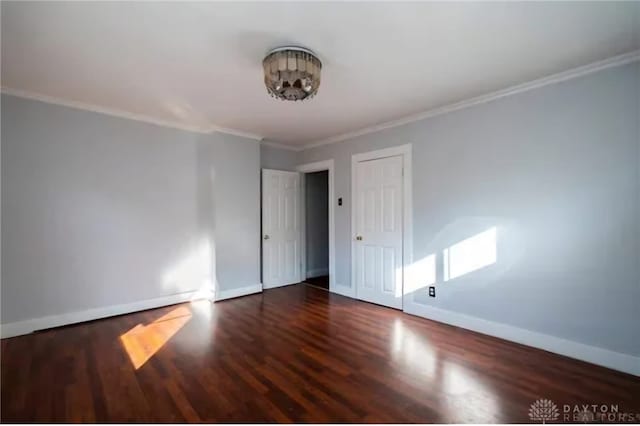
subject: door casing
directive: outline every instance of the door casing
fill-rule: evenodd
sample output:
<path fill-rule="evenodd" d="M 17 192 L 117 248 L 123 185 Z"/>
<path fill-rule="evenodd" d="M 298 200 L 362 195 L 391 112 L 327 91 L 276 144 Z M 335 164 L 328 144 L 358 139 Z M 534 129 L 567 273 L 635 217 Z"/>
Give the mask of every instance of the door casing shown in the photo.
<path fill-rule="evenodd" d="M 395 156 L 402 156 L 403 160 L 403 221 L 402 240 L 403 254 L 403 277 L 402 282 L 403 308 L 405 304 L 406 289 L 411 288 L 408 281 L 414 278 L 409 276 L 409 272 L 413 259 L 413 234 L 412 230 L 413 226 L 412 197 L 412 144 L 406 144 L 399 146 L 352 155 L 351 168 L 351 281 L 350 296 L 358 299 L 356 284 L 356 237 L 355 233 L 356 227 L 356 167 L 359 162 L 372 160 Z"/>
<path fill-rule="evenodd" d="M 321 171 L 328 171 L 328 193 L 329 237 L 329 291 L 342 294 L 339 288 L 345 286 L 338 286 L 335 279 L 335 209 L 334 176 L 334 159 L 304 164 L 296 167 L 296 170 L 301 173 L 300 187 L 301 189 L 300 200 L 300 209 L 301 217 L 300 221 L 301 227 L 301 276 L 304 280 L 306 268 L 306 214 L 305 191 L 306 186 L 304 181 L 306 173 L 311 173 Z"/>

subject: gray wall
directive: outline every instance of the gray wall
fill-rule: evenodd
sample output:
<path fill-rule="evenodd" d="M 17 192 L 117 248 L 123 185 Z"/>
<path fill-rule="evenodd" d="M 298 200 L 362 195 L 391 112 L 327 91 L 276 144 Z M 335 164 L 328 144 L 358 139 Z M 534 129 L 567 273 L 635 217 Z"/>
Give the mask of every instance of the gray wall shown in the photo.
<path fill-rule="evenodd" d="M 261 168 L 290 171 L 295 171 L 295 169 L 298 164 L 298 157 L 299 153 L 295 151 L 285 149 L 281 149 L 261 144 L 260 149 L 260 164 Z"/>
<path fill-rule="evenodd" d="M 306 267 L 307 277 L 311 277 L 324 275 L 328 275 L 329 264 L 328 211 L 328 171 L 322 171 L 320 172 L 308 173 L 304 175 L 305 183 L 305 202 L 306 206 L 305 213 L 306 239 Z"/>
<path fill-rule="evenodd" d="M 218 290 L 259 284 L 259 178 L 260 158 L 259 145 L 254 141 L 222 134 L 202 135 L 24 99 L 2 95 L 2 323 L 139 301 L 199 289 L 217 281 Z"/>
<path fill-rule="evenodd" d="M 344 197 L 343 207 L 336 207 L 336 282 L 342 285 L 351 285 L 350 220 L 350 155 L 409 142 L 413 145 L 413 213 L 414 261 L 419 261 L 434 253 L 437 258 L 437 298 L 429 298 L 424 287 L 411 296 L 416 302 L 628 354 L 640 355 L 639 301 L 640 297 L 640 130 L 640 67 L 637 63 L 608 70 L 432 118 L 342 142 L 301 152 L 300 163 L 335 159 L 336 197 Z M 443 284 L 442 249 L 493 226 L 497 226 L 497 263 Z"/>
<path fill-rule="evenodd" d="M 343 206 L 336 206 L 336 280 L 339 285 L 350 286 L 350 155 L 408 142 L 413 145 L 414 260 L 436 255 L 438 298 L 432 299 L 420 288 L 412 297 L 416 302 L 633 355 L 640 355 L 638 304 L 640 297 L 640 65 L 634 63 L 437 117 L 299 153 L 267 147 L 240 138 L 223 135 L 200 135 L 2 95 L 2 323 L 135 301 L 196 289 L 216 277 L 220 289 L 242 287 L 259 283 L 259 167 L 291 169 L 297 164 L 335 158 L 336 197 L 343 197 Z M 442 249 L 494 225 L 498 230 L 497 263 L 443 284 Z"/>

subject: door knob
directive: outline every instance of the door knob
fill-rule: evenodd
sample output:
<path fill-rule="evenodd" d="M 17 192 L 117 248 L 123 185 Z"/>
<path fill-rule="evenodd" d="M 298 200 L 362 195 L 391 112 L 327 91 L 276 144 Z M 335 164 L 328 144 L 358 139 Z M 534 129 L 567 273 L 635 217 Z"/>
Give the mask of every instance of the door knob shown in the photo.
<path fill-rule="evenodd" d="M 363 240 L 362 236 L 358 236 L 360 235 L 356 236 L 356 240 L 361 241 Z"/>
<path fill-rule="evenodd" d="M 269 235 L 264 235 L 264 240 L 268 240 L 270 238 Z"/>

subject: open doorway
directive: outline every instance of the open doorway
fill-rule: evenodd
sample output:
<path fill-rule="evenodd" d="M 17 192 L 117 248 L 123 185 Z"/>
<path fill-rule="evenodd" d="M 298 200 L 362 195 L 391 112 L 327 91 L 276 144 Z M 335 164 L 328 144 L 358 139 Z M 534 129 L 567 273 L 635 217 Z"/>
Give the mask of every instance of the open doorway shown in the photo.
<path fill-rule="evenodd" d="M 327 288 L 327 280 L 329 291 L 341 294 L 348 294 L 344 287 L 336 283 L 335 268 L 335 220 L 334 159 L 320 161 L 300 165 L 295 168 L 301 174 L 300 186 L 301 190 L 300 209 L 301 264 L 300 273 L 302 280 L 310 285 L 317 285 L 321 288 Z M 309 184 L 310 192 L 317 195 L 307 195 L 307 180 L 314 182 Z M 311 225 L 307 228 L 307 220 L 320 226 L 317 227 Z M 342 200 L 338 197 L 337 204 L 341 205 Z M 307 267 L 307 258 L 311 261 Z M 326 267 L 328 258 L 328 275 Z M 314 253 L 307 255 L 308 250 Z M 316 172 L 324 172 L 317 175 Z M 309 200 L 309 207 L 306 200 Z"/>
<path fill-rule="evenodd" d="M 329 290 L 329 170 L 305 173 L 303 181 L 305 186 L 304 190 L 305 238 L 305 257 L 303 277 L 308 284 Z"/>

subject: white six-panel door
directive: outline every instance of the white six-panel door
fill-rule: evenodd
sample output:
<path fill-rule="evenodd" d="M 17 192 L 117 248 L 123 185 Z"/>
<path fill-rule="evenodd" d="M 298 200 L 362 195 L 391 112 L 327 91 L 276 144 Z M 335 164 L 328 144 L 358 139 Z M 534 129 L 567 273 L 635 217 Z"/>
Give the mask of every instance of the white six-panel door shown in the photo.
<path fill-rule="evenodd" d="M 359 299 L 395 308 L 402 309 L 403 257 L 403 156 L 395 156 L 373 160 L 356 162 L 355 191 L 355 239 L 354 243 L 356 292 Z"/>
<path fill-rule="evenodd" d="M 263 288 L 271 288 L 300 282 L 300 215 L 299 196 L 300 178 L 298 173 L 263 169 L 262 174 L 262 234 L 263 264 Z"/>

